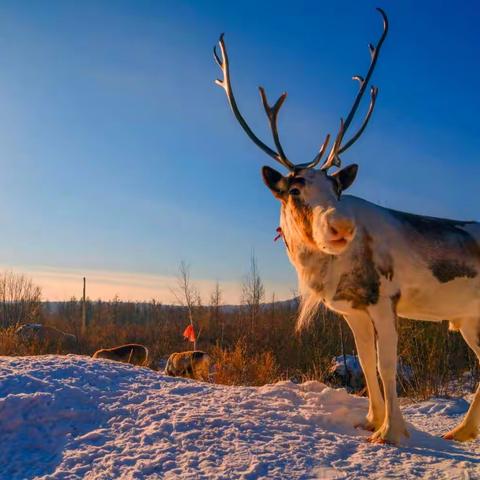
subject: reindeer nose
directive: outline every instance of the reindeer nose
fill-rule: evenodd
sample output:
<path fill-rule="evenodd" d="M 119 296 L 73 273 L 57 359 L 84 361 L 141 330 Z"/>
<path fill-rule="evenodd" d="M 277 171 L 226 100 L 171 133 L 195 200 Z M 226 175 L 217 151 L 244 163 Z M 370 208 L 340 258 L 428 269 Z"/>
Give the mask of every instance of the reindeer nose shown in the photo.
<path fill-rule="evenodd" d="M 337 239 L 344 238 L 349 239 L 353 236 L 355 228 L 354 222 L 348 218 L 336 217 L 330 215 L 327 219 L 327 224 L 329 233 L 333 239 Z"/>

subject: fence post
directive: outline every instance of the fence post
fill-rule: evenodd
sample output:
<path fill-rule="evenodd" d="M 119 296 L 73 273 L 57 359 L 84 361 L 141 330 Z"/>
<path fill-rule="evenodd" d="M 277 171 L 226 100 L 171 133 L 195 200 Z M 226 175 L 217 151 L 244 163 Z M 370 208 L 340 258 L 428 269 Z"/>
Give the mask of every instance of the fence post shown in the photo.
<path fill-rule="evenodd" d="M 86 279 L 87 278 L 83 277 L 83 286 L 82 307 L 82 317 L 81 330 L 82 336 L 86 335 L 87 328 L 87 324 L 86 303 Z"/>

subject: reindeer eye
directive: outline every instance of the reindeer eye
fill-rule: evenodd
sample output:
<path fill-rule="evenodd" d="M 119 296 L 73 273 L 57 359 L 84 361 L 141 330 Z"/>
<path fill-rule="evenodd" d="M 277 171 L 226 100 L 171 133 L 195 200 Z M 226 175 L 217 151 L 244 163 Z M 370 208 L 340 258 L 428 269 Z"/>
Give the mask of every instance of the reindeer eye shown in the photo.
<path fill-rule="evenodd" d="M 290 188 L 289 194 L 295 196 L 301 195 L 300 194 L 300 190 L 297 188 L 292 188 L 291 190 Z"/>

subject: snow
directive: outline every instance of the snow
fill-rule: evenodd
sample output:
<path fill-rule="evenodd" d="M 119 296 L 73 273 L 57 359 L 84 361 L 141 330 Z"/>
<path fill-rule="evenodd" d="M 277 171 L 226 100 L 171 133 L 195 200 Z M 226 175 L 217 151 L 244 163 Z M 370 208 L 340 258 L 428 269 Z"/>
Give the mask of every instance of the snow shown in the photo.
<path fill-rule="evenodd" d="M 332 360 L 330 371 L 338 374 L 339 376 L 344 377 L 346 376 L 345 367 L 345 362 L 348 371 L 350 375 L 355 376 L 359 376 L 363 375 L 358 357 L 353 355 L 342 355 L 334 357 Z"/>
<path fill-rule="evenodd" d="M 11 480 L 28 478 L 57 479 L 238 479 L 339 479 L 384 478 L 469 479 L 480 478 L 480 441 L 461 444 L 449 442 L 437 437 L 459 422 L 469 404 L 463 399 L 438 399 L 404 406 L 403 410 L 410 424 L 411 438 L 399 447 L 369 444 L 366 440 L 369 433 L 353 427 L 366 415 L 367 399 L 353 396 L 340 389 L 331 389 L 318 382 L 299 384 L 283 382 L 262 387 L 229 387 L 167 377 L 151 370 L 108 361 L 70 355 L 66 356 L 0 357 L 0 479 Z"/>
<path fill-rule="evenodd" d="M 341 355 L 332 358 L 330 372 L 335 373 L 341 377 L 346 377 L 345 368 L 345 362 L 349 373 L 353 377 L 362 377 L 363 382 L 363 374 L 358 356 L 346 354 L 345 356 Z M 410 366 L 400 361 L 397 366 L 397 371 L 403 378 L 408 380 L 412 378 L 413 374 Z"/>

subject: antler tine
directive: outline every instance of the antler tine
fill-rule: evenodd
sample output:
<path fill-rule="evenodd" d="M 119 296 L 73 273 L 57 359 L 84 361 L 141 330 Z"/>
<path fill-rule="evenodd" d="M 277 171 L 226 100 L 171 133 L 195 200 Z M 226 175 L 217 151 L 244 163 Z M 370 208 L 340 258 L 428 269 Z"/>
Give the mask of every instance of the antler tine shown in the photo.
<path fill-rule="evenodd" d="M 295 166 L 296 170 L 306 169 L 309 168 L 313 168 L 319 163 L 325 152 L 327 147 L 330 140 L 330 134 L 327 134 L 325 139 L 318 153 L 314 159 L 310 162 L 305 163 L 297 165 Z"/>
<path fill-rule="evenodd" d="M 295 170 L 295 165 L 288 160 L 284 153 L 279 141 L 276 123 L 278 112 L 284 100 L 286 95 L 282 95 L 272 109 L 264 99 L 264 106 L 271 126 L 275 144 L 279 152 L 276 152 L 258 138 L 253 132 L 243 117 L 239 110 L 232 90 L 229 67 L 229 61 L 224 39 L 224 34 L 222 33 L 219 39 L 219 44 L 221 55 L 220 59 L 215 46 L 213 50 L 215 61 L 222 71 L 223 75 L 223 80 L 218 79 L 214 82 L 224 89 L 232 111 L 243 129 L 252 141 L 260 148 L 271 157 L 291 171 Z M 265 96 L 263 92 L 262 101 Z"/>
<path fill-rule="evenodd" d="M 369 107 L 363 122 L 360 128 L 350 140 L 338 150 L 338 155 L 343 153 L 354 144 L 361 135 L 365 129 L 369 121 L 375 105 L 376 99 L 378 92 L 378 88 L 372 85 L 370 92 L 371 97 Z"/>
<path fill-rule="evenodd" d="M 259 87 L 260 94 L 265 111 L 268 118 L 274 142 L 277 149 L 278 153 L 284 162 L 290 163 L 285 154 L 282 146 L 279 139 L 277 120 L 279 111 L 283 104 L 288 94 L 285 92 L 281 95 L 275 103 L 273 107 L 269 106 L 265 91 L 263 87 Z"/>
<path fill-rule="evenodd" d="M 339 130 L 335 139 L 334 143 L 326 160 L 321 167 L 321 170 L 327 170 L 334 165 L 340 168 L 341 164 L 341 161 L 338 155 L 340 147 L 345 131 L 345 123 L 342 117 L 340 120 L 340 125 Z"/>
<path fill-rule="evenodd" d="M 350 111 L 345 120 L 345 131 L 347 131 L 354 116 L 368 84 L 377 62 L 378 56 L 381 48 L 388 32 L 389 23 L 385 12 L 380 8 L 375 9 L 379 12 L 383 19 L 384 25 L 383 32 L 376 46 L 369 44 L 369 48 L 371 55 L 371 63 L 365 78 L 358 76 L 354 77 L 354 79 L 358 80 L 360 84 L 360 88 Z"/>
<path fill-rule="evenodd" d="M 342 120 L 340 129 L 335 142 L 326 161 L 321 168 L 325 170 L 329 168 L 333 165 L 340 166 L 341 162 L 339 155 L 344 152 L 356 142 L 365 129 L 371 117 L 375 104 L 378 91 L 378 87 L 371 87 L 371 98 L 368 111 L 360 128 L 347 143 L 343 147 L 341 144 L 343 137 L 350 125 L 361 101 L 377 62 L 379 53 L 388 32 L 389 25 L 387 16 L 381 8 L 376 8 L 383 20 L 383 32 L 376 46 L 369 44 L 369 49 L 371 56 L 371 60 L 369 68 L 365 77 L 357 75 L 352 78 L 359 82 L 360 87 L 351 109 L 344 122 Z"/>

